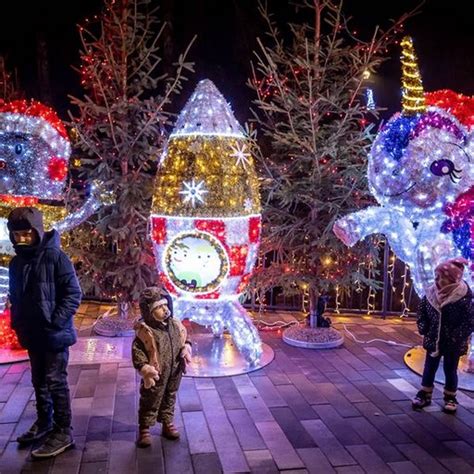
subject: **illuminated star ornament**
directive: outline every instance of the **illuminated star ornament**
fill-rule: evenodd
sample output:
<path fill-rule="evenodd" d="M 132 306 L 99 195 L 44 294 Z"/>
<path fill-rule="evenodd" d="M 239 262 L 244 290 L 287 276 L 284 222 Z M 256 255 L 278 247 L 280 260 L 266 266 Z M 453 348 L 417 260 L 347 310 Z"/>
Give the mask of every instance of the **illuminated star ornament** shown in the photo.
<path fill-rule="evenodd" d="M 409 265 L 415 289 L 419 295 L 425 294 L 426 288 L 433 284 L 434 268 L 445 259 L 462 256 L 470 261 L 471 269 L 464 276 L 471 286 L 474 257 L 474 168 L 472 164 L 474 159 L 474 98 L 446 90 L 425 94 L 411 38 L 405 37 L 402 42 L 402 112 L 394 115 L 379 132 L 373 144 L 368 161 L 368 177 L 370 189 L 379 204 L 346 216 L 336 222 L 334 232 L 344 243 L 351 246 L 368 235 L 381 233 L 386 236 L 393 250 L 399 258 Z"/>
<path fill-rule="evenodd" d="M 183 182 L 184 189 L 179 193 L 184 196 L 183 203 L 191 202 L 192 207 L 195 207 L 197 203 L 204 203 L 204 196 L 208 191 L 204 187 L 204 181 L 199 181 L 197 184 L 193 178 L 190 182 Z"/>
<path fill-rule="evenodd" d="M 230 155 L 236 158 L 236 164 L 237 166 L 241 165 L 245 168 L 250 162 L 249 157 L 251 156 L 250 153 L 246 153 L 247 149 L 245 145 L 240 146 L 238 144 L 236 147 L 232 147 L 233 153 Z"/>
<path fill-rule="evenodd" d="M 211 328 L 215 336 L 222 336 L 224 330 L 228 330 L 236 346 L 250 364 L 258 364 L 262 351 L 262 343 L 253 322 L 239 301 L 239 296 L 244 292 L 252 274 L 260 242 L 261 222 L 258 180 L 248 152 L 248 140 L 225 98 L 211 81 L 204 80 L 199 83 L 180 114 L 168 142 L 156 177 L 151 216 L 151 236 L 159 278 L 174 299 L 175 312 L 181 319 L 188 319 Z"/>

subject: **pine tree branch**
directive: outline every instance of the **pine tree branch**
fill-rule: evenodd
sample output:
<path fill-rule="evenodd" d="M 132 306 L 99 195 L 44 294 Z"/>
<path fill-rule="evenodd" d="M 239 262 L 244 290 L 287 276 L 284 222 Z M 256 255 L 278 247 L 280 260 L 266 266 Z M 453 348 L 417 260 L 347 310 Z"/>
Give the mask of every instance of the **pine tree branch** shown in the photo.
<path fill-rule="evenodd" d="M 197 36 L 194 36 L 191 41 L 188 45 L 184 53 L 180 55 L 178 63 L 178 67 L 174 77 L 171 84 L 167 84 L 166 92 L 157 105 L 156 111 L 151 113 L 149 119 L 145 123 L 143 127 L 139 132 L 133 141 L 131 145 L 133 147 L 149 126 L 156 118 L 166 104 L 169 102 L 171 94 L 175 93 L 182 78 L 181 75 L 185 69 L 192 71 L 192 67 L 190 70 L 189 64 L 185 63 L 184 60 L 187 56 Z"/>

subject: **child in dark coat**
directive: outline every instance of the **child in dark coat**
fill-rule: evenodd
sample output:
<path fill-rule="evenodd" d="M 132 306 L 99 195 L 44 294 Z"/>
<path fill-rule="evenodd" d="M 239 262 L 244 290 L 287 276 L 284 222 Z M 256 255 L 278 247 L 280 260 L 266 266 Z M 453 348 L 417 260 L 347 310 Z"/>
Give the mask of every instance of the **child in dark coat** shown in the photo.
<path fill-rule="evenodd" d="M 421 389 L 413 400 L 412 405 L 414 409 L 420 409 L 431 404 L 435 375 L 442 356 L 445 377 L 444 400 L 444 411 L 448 413 L 455 413 L 457 408 L 456 394 L 458 382 L 457 371 L 460 357 L 468 352 L 468 339 L 474 328 L 474 322 L 472 310 L 472 292 L 468 285 L 462 278 L 464 269 L 464 265 L 468 263 L 465 259 L 457 258 L 443 262 L 435 268 L 435 284 L 428 288 L 426 294 L 420 302 L 417 322 L 420 335 L 424 335 L 423 346 L 426 351 L 426 356 Z"/>
<path fill-rule="evenodd" d="M 177 393 L 186 364 L 191 363 L 191 344 L 187 339 L 186 329 L 180 320 L 172 317 L 172 300 L 170 296 L 163 288 L 151 287 L 143 291 L 140 298 L 140 308 L 142 319 L 135 326 L 136 336 L 132 345 L 132 356 L 133 364 L 142 377 L 139 406 L 139 435 L 137 441 L 137 447 L 149 447 L 151 443 L 150 427 L 154 425 L 157 421 L 162 423 L 162 436 L 174 440 L 179 438 L 179 433 L 173 423 L 174 412 Z"/>
<path fill-rule="evenodd" d="M 48 435 L 40 447 L 32 451 L 32 456 L 36 458 L 45 458 L 55 456 L 73 445 L 71 430 L 71 409 L 67 373 L 69 347 L 76 342 L 76 335 L 72 320 L 81 301 L 81 290 L 72 264 L 67 256 L 60 248 L 60 239 L 57 230 L 43 231 L 43 215 L 37 208 L 21 207 L 13 210 L 8 217 L 7 225 L 16 254 L 11 261 L 9 267 L 9 297 L 11 305 L 11 325 L 18 337 L 20 343 L 28 352 L 31 366 L 32 382 L 35 390 L 37 419 L 30 429 L 18 437 L 17 441 L 23 444 L 32 442 Z"/>

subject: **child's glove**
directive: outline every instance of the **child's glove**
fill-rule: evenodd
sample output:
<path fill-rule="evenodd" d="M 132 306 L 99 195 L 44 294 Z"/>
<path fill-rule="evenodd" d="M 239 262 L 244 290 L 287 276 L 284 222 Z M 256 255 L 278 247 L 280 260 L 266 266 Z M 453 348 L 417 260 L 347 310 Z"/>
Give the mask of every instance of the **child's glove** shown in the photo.
<path fill-rule="evenodd" d="M 186 343 L 182 349 L 181 350 L 181 357 L 183 358 L 187 365 L 192 363 L 192 348 L 190 344 Z"/>
<path fill-rule="evenodd" d="M 190 344 L 186 343 L 180 352 L 180 361 L 179 363 L 180 369 L 183 374 L 186 374 L 186 366 L 192 362 L 192 349 Z"/>
<path fill-rule="evenodd" d="M 155 386 L 160 377 L 158 371 L 152 366 L 148 364 L 144 364 L 146 365 L 143 365 L 139 372 L 143 379 L 145 389 L 148 389 Z"/>

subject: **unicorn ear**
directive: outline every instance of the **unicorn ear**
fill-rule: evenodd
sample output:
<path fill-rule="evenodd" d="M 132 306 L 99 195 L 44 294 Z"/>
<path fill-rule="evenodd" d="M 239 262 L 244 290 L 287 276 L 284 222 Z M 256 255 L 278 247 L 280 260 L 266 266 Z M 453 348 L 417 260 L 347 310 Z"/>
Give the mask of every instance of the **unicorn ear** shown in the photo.
<path fill-rule="evenodd" d="M 406 35 L 401 42 L 402 50 L 401 62 L 402 64 L 402 111 L 403 115 L 414 115 L 418 113 L 423 113 L 426 109 L 424 93 L 421 76 L 418 65 L 416 53 L 414 49 L 412 38 Z"/>

